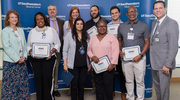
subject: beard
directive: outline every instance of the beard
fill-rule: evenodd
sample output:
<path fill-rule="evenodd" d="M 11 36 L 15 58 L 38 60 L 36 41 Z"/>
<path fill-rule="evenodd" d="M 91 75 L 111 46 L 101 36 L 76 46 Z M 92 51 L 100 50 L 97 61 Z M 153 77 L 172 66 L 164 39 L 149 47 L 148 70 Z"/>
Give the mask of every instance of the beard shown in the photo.
<path fill-rule="evenodd" d="M 56 15 L 49 15 L 50 18 L 52 18 L 56 17 Z"/>
<path fill-rule="evenodd" d="M 95 18 L 99 17 L 99 11 L 96 16 L 93 17 L 92 15 L 90 16 L 94 19 L 97 19 Z"/>

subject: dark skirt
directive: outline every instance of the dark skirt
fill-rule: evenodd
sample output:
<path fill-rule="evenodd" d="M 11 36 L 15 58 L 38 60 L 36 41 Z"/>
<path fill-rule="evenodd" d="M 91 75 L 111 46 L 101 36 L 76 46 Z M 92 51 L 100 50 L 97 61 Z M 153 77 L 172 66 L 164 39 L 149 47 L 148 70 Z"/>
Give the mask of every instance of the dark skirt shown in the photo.
<path fill-rule="evenodd" d="M 12 63 L 4 61 L 3 64 L 3 71 L 2 88 L 2 95 L 1 99 L 4 100 L 29 100 L 30 95 L 29 88 L 28 74 L 26 66 L 26 64 L 21 64 L 21 65 L 16 63 Z"/>

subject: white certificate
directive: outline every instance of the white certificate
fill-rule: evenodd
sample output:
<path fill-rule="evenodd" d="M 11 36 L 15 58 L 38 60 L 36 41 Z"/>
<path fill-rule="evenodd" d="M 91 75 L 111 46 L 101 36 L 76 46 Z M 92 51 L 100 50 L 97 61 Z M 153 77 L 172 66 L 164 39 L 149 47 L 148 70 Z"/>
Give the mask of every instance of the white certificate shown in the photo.
<path fill-rule="evenodd" d="M 32 56 L 37 56 L 35 57 L 41 58 L 50 57 L 51 46 L 50 43 L 32 43 Z"/>
<path fill-rule="evenodd" d="M 139 55 L 141 50 L 140 51 L 140 47 L 138 44 L 137 46 L 133 46 L 127 47 L 122 48 L 122 52 L 126 53 L 125 54 L 125 56 L 123 58 L 124 61 L 131 61 L 135 56 Z"/>
<path fill-rule="evenodd" d="M 113 36 L 117 36 L 118 32 L 117 33 L 119 25 L 120 24 L 112 24 L 114 25 L 109 25 L 107 26 L 108 30 L 107 32 L 110 34 L 115 35 Z"/>
<path fill-rule="evenodd" d="M 96 73 L 97 74 L 101 73 L 107 70 L 108 67 L 111 63 L 107 55 L 105 56 L 104 56 L 100 58 L 99 57 L 99 62 L 97 63 L 91 62 L 91 64 L 93 68 Z"/>
<path fill-rule="evenodd" d="M 91 27 L 91 28 L 87 30 L 87 32 L 91 38 L 94 34 L 95 35 L 98 34 L 96 26 L 95 26 Z"/>

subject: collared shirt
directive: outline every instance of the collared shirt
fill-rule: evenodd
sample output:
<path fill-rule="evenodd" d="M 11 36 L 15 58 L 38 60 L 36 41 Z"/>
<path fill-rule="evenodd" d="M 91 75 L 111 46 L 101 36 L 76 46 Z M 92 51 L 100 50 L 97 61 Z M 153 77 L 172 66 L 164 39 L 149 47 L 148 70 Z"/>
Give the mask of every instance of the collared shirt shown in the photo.
<path fill-rule="evenodd" d="M 109 22 L 107 25 L 119 24 L 122 24 L 124 22 L 121 20 L 120 19 L 120 23 L 113 23 L 113 21 Z"/>
<path fill-rule="evenodd" d="M 121 24 L 118 29 L 118 37 L 121 38 L 122 38 L 122 43 L 123 41 L 122 47 L 125 47 L 139 45 L 142 51 L 143 48 L 145 43 L 144 39 L 150 38 L 150 29 L 147 23 L 141 21 L 137 19 L 132 25 L 130 21 L 128 21 L 126 22 Z M 132 33 L 130 32 L 134 33 L 134 39 L 127 39 L 128 37 L 128 33 Z M 132 32 L 130 29 L 131 27 L 131 29 L 133 28 Z"/>
<path fill-rule="evenodd" d="M 119 50 L 119 45 L 118 41 L 116 37 L 110 34 L 106 34 L 106 36 L 104 36 L 104 37 L 100 42 L 99 40 L 96 35 L 95 35 L 90 38 L 88 51 L 88 55 L 91 59 L 93 56 L 97 56 L 98 58 L 102 57 L 106 55 L 108 56 L 112 64 L 118 64 Z"/>
<path fill-rule="evenodd" d="M 110 25 L 117 25 L 117 27 L 121 26 L 119 25 L 123 23 L 122 19 L 121 21 L 120 19 L 120 23 L 113 23 L 113 21 L 109 22 L 107 25 L 107 26 Z M 118 30 L 116 34 L 112 34 L 117 37 Z M 110 34 L 111 34 L 111 33 L 110 32 Z"/>
<path fill-rule="evenodd" d="M 86 31 L 92 27 L 95 26 L 97 26 L 97 22 L 99 21 L 95 22 L 93 21 L 95 20 L 92 19 L 88 20 L 85 24 L 85 31 Z M 99 20 L 103 19 L 106 20 L 107 24 L 109 22 L 105 19 L 101 17 L 100 16 Z"/>
<path fill-rule="evenodd" d="M 166 17 L 168 15 L 166 15 L 159 20 L 157 21 L 159 21 L 159 25 L 161 25 L 161 24 Z"/>
<path fill-rule="evenodd" d="M 56 19 L 55 20 L 56 26 L 57 28 L 57 32 L 59 36 L 59 29 L 58 24 Z M 50 27 L 54 28 L 53 27 L 53 21 L 51 17 L 50 19 Z"/>

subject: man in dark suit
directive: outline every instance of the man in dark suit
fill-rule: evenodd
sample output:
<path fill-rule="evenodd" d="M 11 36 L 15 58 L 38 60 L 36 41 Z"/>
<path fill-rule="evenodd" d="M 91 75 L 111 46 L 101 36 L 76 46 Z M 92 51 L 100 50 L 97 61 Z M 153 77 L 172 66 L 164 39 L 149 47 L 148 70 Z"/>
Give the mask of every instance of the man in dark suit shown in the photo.
<path fill-rule="evenodd" d="M 178 51 L 178 46 L 179 30 L 178 25 L 176 21 L 168 17 L 166 14 L 167 9 L 164 1 L 156 1 L 153 6 L 153 10 L 154 14 L 157 18 L 157 20 L 153 21 L 152 26 L 151 36 L 150 45 L 150 56 L 152 71 L 153 80 L 156 93 L 157 100 L 169 100 L 169 91 L 170 81 L 172 73 L 172 70 L 175 69 L 175 58 Z"/>
<path fill-rule="evenodd" d="M 49 5 L 48 8 L 48 16 L 49 14 L 48 22 L 50 23 L 50 27 L 52 27 L 56 30 L 58 35 L 59 35 L 59 37 L 61 44 L 60 53 L 56 53 L 57 59 L 55 68 L 54 73 L 54 90 L 53 92 L 54 96 L 60 97 L 61 96 L 59 92 L 58 91 L 58 85 L 57 83 L 58 79 L 58 75 L 59 65 L 61 61 L 62 50 L 63 46 L 63 29 L 64 21 L 60 19 L 56 18 L 57 13 L 57 9 L 55 5 Z"/>

